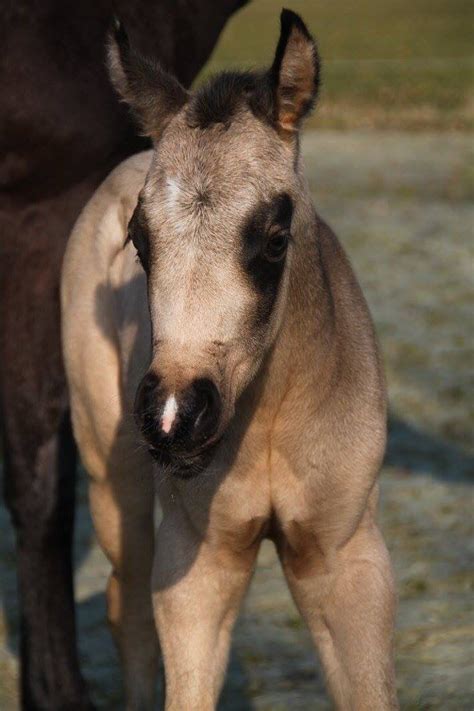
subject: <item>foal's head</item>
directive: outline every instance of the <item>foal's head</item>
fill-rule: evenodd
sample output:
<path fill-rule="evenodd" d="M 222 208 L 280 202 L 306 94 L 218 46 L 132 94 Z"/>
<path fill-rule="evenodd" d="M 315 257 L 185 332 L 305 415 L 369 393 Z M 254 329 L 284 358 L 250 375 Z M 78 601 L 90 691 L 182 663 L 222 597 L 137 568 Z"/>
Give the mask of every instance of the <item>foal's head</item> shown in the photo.
<path fill-rule="evenodd" d="M 297 160 L 299 126 L 316 99 L 319 65 L 315 43 L 299 16 L 285 9 L 281 16 L 281 32 L 273 65 L 264 73 L 222 73 L 192 94 L 187 92 L 171 74 L 136 53 L 120 28 L 110 46 L 110 65 L 113 82 L 155 144 L 151 166 L 128 230 L 147 278 L 152 331 L 152 362 L 137 391 L 136 418 L 153 454 L 160 462 L 173 463 L 181 476 L 190 475 L 205 464 L 233 414 L 236 399 L 255 374 L 276 337 L 285 305 L 293 245 L 292 228 L 302 189 Z"/>

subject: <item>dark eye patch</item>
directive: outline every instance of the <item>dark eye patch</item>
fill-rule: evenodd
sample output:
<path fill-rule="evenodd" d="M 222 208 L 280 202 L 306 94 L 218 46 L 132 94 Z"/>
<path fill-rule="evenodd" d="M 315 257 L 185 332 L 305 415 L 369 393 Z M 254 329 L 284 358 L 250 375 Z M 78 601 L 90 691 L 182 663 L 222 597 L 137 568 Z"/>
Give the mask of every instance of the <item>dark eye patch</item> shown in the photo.
<path fill-rule="evenodd" d="M 148 272 L 149 258 L 149 232 L 147 223 L 141 203 L 140 198 L 139 200 L 128 225 L 128 235 L 127 239 L 132 241 L 137 251 L 137 256 L 145 271 Z"/>
<path fill-rule="evenodd" d="M 260 296 L 256 317 L 258 322 L 263 323 L 267 321 L 276 298 L 281 277 L 284 270 L 285 261 L 284 257 L 276 261 L 269 261 L 265 255 L 265 248 L 269 239 L 279 234 L 290 234 L 293 211 L 293 203 L 288 193 L 281 193 L 269 201 L 262 202 L 253 210 L 244 223 L 242 234 L 242 266 Z"/>
<path fill-rule="evenodd" d="M 243 229 L 244 253 L 244 258 L 250 261 L 260 253 L 264 247 L 267 239 L 273 235 L 285 231 L 290 232 L 293 209 L 293 204 L 290 196 L 286 193 L 281 193 L 269 201 L 262 201 L 252 212 L 246 219 Z"/>

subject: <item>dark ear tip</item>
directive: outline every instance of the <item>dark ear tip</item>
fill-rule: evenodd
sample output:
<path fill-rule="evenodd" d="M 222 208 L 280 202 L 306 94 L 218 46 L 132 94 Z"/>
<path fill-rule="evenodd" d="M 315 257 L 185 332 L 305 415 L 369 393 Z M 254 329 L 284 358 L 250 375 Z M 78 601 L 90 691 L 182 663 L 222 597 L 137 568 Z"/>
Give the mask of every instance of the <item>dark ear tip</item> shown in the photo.
<path fill-rule="evenodd" d="M 292 21 L 297 18 L 301 19 L 299 15 L 292 10 L 287 8 L 282 8 L 280 18 L 282 22 L 285 22 Z"/>
<path fill-rule="evenodd" d="M 111 32 L 121 50 L 125 49 L 129 47 L 129 40 L 123 24 L 117 15 L 113 16 Z"/>
<path fill-rule="evenodd" d="M 297 27 L 306 37 L 310 38 L 311 36 L 305 24 L 300 15 L 289 9 L 283 8 L 280 16 L 281 30 L 282 34 L 288 35 L 293 27 Z"/>

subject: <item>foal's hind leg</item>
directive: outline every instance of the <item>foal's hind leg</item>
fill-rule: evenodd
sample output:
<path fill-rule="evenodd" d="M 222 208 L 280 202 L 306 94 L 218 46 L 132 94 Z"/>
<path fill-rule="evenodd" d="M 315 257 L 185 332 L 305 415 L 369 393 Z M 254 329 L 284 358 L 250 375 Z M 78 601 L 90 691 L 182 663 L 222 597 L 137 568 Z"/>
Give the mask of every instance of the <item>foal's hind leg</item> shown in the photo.
<path fill-rule="evenodd" d="M 380 534 L 373 522 L 360 528 L 342 548 L 330 550 L 326 556 L 315 545 L 311 548 L 310 543 L 297 553 L 284 544 L 279 549 L 287 579 L 296 603 L 308 626 L 319 651 L 329 688 L 338 708 L 342 711 L 390 711 L 398 708 L 396 696 L 392 652 L 392 636 L 395 602 L 391 567 L 387 550 Z"/>
<path fill-rule="evenodd" d="M 107 465 L 107 477 L 93 477 L 90 486 L 90 504 L 96 532 L 101 546 L 112 564 L 112 571 L 108 582 L 107 595 L 108 619 L 121 658 L 127 711 L 154 710 L 158 662 L 158 642 L 153 618 L 151 595 L 151 577 L 154 537 L 153 513 L 154 505 L 153 483 L 148 458 L 138 453 L 129 457 L 137 445 L 130 443 L 126 446 L 116 445 Z M 89 466 L 89 471 L 93 472 L 94 468 Z"/>

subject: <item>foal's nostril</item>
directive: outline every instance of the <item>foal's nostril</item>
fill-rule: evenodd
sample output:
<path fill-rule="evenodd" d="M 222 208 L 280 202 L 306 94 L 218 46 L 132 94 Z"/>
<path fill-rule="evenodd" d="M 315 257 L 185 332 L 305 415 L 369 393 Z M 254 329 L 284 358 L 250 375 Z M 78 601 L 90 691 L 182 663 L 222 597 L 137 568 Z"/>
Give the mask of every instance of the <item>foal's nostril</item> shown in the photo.
<path fill-rule="evenodd" d="M 221 399 L 216 385 L 209 379 L 203 379 L 195 380 L 191 387 L 194 395 L 193 400 L 192 418 L 193 424 L 192 438 L 196 441 L 204 441 L 212 437 L 217 428 L 221 411 Z"/>
<path fill-rule="evenodd" d="M 138 389 L 135 400 L 134 410 L 135 416 L 144 429 L 150 429 L 154 426 L 155 420 L 157 393 L 160 380 L 155 374 L 149 373 L 143 379 Z"/>
<path fill-rule="evenodd" d="M 163 388 L 162 380 L 157 376 L 149 373 L 143 380 L 138 389 L 135 402 L 135 417 L 142 434 L 155 453 L 159 454 L 162 460 L 170 456 L 183 456 L 203 450 L 205 445 L 212 440 L 218 429 L 222 407 L 219 392 L 212 380 L 205 378 L 195 380 L 183 390 L 172 393 Z"/>
<path fill-rule="evenodd" d="M 148 432 L 152 430 L 155 424 L 155 420 L 154 416 L 150 413 L 146 412 L 143 416 L 143 426 L 144 430 Z"/>
<path fill-rule="evenodd" d="M 212 397 L 207 389 L 202 389 L 199 386 L 198 391 L 197 405 L 196 409 L 197 415 L 194 423 L 194 427 L 197 428 L 200 422 L 202 422 L 205 417 L 209 412 L 212 405 Z"/>

